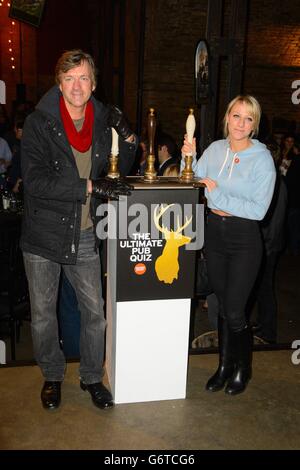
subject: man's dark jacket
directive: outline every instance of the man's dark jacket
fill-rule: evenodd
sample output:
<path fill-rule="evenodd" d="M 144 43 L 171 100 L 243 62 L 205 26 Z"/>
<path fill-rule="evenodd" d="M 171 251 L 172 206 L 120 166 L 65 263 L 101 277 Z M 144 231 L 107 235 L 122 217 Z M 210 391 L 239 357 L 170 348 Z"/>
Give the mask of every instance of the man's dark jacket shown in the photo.
<path fill-rule="evenodd" d="M 80 235 L 81 215 L 81 205 L 86 202 L 87 184 L 86 179 L 80 178 L 73 153 L 65 133 L 59 111 L 59 99 L 61 92 L 56 85 L 43 97 L 32 114 L 28 116 L 24 127 L 22 139 L 22 175 L 24 186 L 24 212 L 21 241 L 21 247 L 23 251 L 35 254 L 59 263 L 72 264 L 76 262 Z M 108 110 L 103 104 L 91 97 L 94 108 L 94 123 L 92 145 L 92 162 L 90 179 L 95 179 L 107 171 L 107 160 L 110 153 L 112 138 L 111 129 L 107 125 Z M 134 160 L 136 145 L 128 143 L 119 138 L 119 169 L 121 174 L 125 175 L 129 172 Z M 92 197 L 90 211 L 94 225 L 96 229 L 96 208 L 102 202 Z"/>
<path fill-rule="evenodd" d="M 180 164 L 179 160 L 175 157 L 171 157 L 163 163 L 159 169 L 158 168 L 157 176 L 163 176 L 163 175 L 165 171 L 169 166 L 177 164 L 179 167 L 180 165 Z"/>

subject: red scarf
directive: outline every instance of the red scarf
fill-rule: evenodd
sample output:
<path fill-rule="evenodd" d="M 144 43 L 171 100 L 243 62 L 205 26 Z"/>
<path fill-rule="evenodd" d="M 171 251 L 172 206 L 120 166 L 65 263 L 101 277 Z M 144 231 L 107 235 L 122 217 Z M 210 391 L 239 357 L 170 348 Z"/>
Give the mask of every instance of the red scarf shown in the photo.
<path fill-rule="evenodd" d="M 84 122 L 82 128 L 79 132 L 77 131 L 73 121 L 67 109 L 63 96 L 60 96 L 60 112 L 64 128 L 66 132 L 68 140 L 71 146 L 77 150 L 82 153 L 86 152 L 90 147 L 92 143 L 92 137 L 94 117 L 94 111 L 93 106 L 91 101 L 88 101 L 87 105 L 86 105 Z"/>

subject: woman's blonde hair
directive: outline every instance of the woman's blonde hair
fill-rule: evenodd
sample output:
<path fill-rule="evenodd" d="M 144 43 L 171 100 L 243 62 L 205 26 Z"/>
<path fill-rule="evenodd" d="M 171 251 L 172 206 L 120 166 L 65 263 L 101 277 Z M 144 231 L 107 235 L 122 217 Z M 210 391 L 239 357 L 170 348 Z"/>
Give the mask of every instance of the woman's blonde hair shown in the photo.
<path fill-rule="evenodd" d="M 258 134 L 261 115 L 261 109 L 260 105 L 257 100 L 253 96 L 249 95 L 238 95 L 228 104 L 226 112 L 223 121 L 223 134 L 226 139 L 228 135 L 228 125 L 227 121 L 230 113 L 235 104 L 239 102 L 244 103 L 249 107 L 249 112 L 253 119 L 254 120 L 253 125 L 253 130 L 250 135 L 250 138 Z"/>
<path fill-rule="evenodd" d="M 180 165 L 175 163 L 171 164 L 165 169 L 165 170 L 163 174 L 164 177 L 175 177 L 179 176 L 180 170 Z"/>

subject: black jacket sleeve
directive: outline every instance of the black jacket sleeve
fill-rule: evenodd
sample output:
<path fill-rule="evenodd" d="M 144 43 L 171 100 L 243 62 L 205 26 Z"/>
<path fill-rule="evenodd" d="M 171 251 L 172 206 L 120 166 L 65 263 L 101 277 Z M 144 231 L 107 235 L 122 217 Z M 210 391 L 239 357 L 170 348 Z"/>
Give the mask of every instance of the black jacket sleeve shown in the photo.
<path fill-rule="evenodd" d="M 261 222 L 263 239 L 265 248 L 267 255 L 269 255 L 273 252 L 280 251 L 284 248 L 284 227 L 287 204 L 287 189 L 283 177 L 277 174 L 277 178 L 273 196 L 270 206 L 266 215 L 262 222 Z"/>
<path fill-rule="evenodd" d="M 118 165 L 121 176 L 127 176 L 129 173 L 133 165 L 135 160 L 135 156 L 138 144 L 138 141 L 136 136 L 135 135 L 135 140 L 133 143 L 129 143 L 125 141 L 120 137 L 119 140 L 119 156 Z"/>

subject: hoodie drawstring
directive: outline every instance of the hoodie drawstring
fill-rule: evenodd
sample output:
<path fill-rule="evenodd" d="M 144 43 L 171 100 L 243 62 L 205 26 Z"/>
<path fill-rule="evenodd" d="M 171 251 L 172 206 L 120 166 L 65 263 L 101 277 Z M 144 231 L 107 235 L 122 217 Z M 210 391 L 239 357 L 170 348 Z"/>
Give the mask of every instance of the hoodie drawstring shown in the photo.
<path fill-rule="evenodd" d="M 218 178 L 221 175 L 225 166 L 229 156 L 229 147 L 228 147 L 226 152 L 226 156 L 224 160 L 221 168 L 218 174 Z M 237 152 L 236 154 L 235 152 L 232 158 L 230 170 L 229 174 L 227 179 L 231 179 L 232 172 L 234 164 L 235 157 L 237 156 Z"/>
<path fill-rule="evenodd" d="M 228 158 L 229 154 L 229 146 L 227 149 L 226 156 L 224 160 L 223 164 L 219 172 L 218 177 L 220 176 L 223 171 L 224 168 Z"/>
<path fill-rule="evenodd" d="M 237 155 L 237 154 L 236 152 L 233 156 L 231 164 L 230 172 L 228 178 L 229 180 L 231 177 L 231 176 L 234 164 L 235 158 Z"/>

